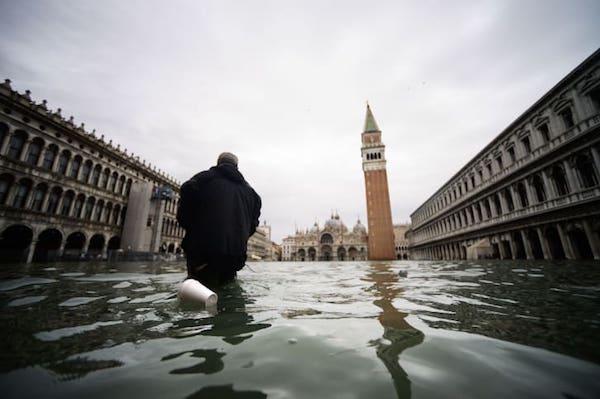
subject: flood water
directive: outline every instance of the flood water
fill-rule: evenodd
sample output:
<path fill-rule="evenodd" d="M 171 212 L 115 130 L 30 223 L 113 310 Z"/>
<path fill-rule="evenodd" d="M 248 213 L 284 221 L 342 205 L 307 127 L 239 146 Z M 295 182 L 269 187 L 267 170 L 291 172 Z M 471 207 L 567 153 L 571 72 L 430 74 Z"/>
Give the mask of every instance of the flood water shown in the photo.
<path fill-rule="evenodd" d="M 253 263 L 241 272 L 238 281 L 220 289 L 218 310 L 192 309 L 181 305 L 175 294 L 184 276 L 184 263 L 67 263 L 3 266 L 0 273 L 0 395 L 4 398 L 296 398 L 600 398 L 600 265 L 596 263 L 477 262 L 468 263 L 400 261 L 388 263 L 365 262 L 321 263 Z"/>

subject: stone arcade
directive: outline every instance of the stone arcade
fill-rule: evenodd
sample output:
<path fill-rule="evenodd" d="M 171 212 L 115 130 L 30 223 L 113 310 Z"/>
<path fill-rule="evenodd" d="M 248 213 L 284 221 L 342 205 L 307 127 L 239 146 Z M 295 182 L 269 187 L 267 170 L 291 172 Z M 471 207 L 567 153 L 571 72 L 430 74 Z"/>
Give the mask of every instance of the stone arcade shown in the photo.
<path fill-rule="evenodd" d="M 183 231 L 175 219 L 179 188 L 179 184 L 172 178 L 101 136 L 86 131 L 84 125 L 76 126 L 72 117 L 66 119 L 61 116 L 61 110 L 49 111 L 46 101 L 35 103 L 31 98 L 29 90 L 21 94 L 12 89 L 8 79 L 0 87 L 0 262 L 39 261 L 69 258 L 78 259 L 82 257 L 105 258 L 113 251 L 122 248 L 121 237 L 130 236 L 125 249 L 146 252 L 179 252 Z M 137 191 L 136 186 L 146 194 L 132 203 L 131 193 Z M 143 208 L 134 219 L 129 210 Z"/>
<path fill-rule="evenodd" d="M 411 258 L 416 259 L 476 259 L 485 257 L 507 259 L 600 259 L 600 49 L 592 55 L 570 73 L 505 129 L 411 215 L 412 229 L 409 233 Z"/>

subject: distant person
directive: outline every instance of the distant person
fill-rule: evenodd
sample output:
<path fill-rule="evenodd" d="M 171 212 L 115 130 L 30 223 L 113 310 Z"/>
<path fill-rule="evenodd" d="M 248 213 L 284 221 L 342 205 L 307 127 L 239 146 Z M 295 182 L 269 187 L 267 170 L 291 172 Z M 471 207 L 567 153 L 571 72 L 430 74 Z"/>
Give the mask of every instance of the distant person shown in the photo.
<path fill-rule="evenodd" d="M 193 278 L 206 285 L 214 287 L 235 279 L 237 271 L 243 268 L 246 262 L 247 242 L 258 226 L 262 199 L 246 181 L 238 169 L 238 158 L 232 153 L 225 152 L 219 155 L 216 166 L 197 174 L 182 185 L 177 217 L 178 222 L 185 230 L 185 236 L 182 242 L 187 261 L 188 278 Z"/>

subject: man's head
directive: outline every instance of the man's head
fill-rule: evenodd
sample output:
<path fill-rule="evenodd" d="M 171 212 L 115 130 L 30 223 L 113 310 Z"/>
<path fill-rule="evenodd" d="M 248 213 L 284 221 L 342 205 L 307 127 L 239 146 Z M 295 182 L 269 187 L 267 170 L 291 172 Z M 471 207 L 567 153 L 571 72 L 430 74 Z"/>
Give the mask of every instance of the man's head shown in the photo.
<path fill-rule="evenodd" d="M 237 156 L 229 152 L 224 152 L 219 155 L 217 162 L 217 165 L 225 164 L 225 163 L 233 165 L 237 167 L 238 163 L 238 159 Z"/>

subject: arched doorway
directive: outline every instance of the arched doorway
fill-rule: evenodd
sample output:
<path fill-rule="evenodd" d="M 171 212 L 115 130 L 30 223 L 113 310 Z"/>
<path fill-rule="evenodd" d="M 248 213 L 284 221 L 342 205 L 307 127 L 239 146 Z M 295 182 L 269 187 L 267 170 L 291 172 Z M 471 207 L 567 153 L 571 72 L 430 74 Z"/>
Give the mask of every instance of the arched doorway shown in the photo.
<path fill-rule="evenodd" d="M 43 262 L 54 261 L 58 259 L 60 255 L 60 248 L 63 238 L 62 233 L 56 229 L 46 229 L 38 235 L 37 243 L 35 247 L 35 251 L 32 260 L 35 262 Z"/>
<path fill-rule="evenodd" d="M 331 261 L 332 259 L 332 250 L 331 246 L 327 245 L 323 245 L 321 248 L 321 260 L 326 261 Z"/>
<path fill-rule="evenodd" d="M 575 253 L 576 259 L 594 259 L 593 253 L 585 231 L 581 227 L 577 226 L 572 226 L 568 232 L 568 236 Z"/>
<path fill-rule="evenodd" d="M 298 260 L 303 262 L 304 261 L 306 260 L 306 251 L 302 248 L 298 250 L 297 255 L 298 256 Z"/>
<path fill-rule="evenodd" d="M 109 252 L 110 251 L 118 250 L 120 247 L 120 237 L 118 236 L 114 236 L 109 239 L 107 248 Z"/>
<path fill-rule="evenodd" d="M 405 252 L 402 257 L 404 261 L 405 260 L 408 260 L 408 256 Z"/>
<path fill-rule="evenodd" d="M 511 234 L 512 239 L 515 247 L 515 253 L 513 254 L 515 259 L 526 259 L 526 256 L 524 244 L 522 236 L 519 232 L 516 232 Z"/>
<path fill-rule="evenodd" d="M 80 258 L 84 247 L 86 242 L 86 238 L 84 234 L 80 232 L 74 232 L 68 236 L 65 245 L 63 256 L 66 259 L 71 259 L 76 260 Z"/>
<path fill-rule="evenodd" d="M 334 240 L 332 235 L 328 233 L 324 233 L 321 237 L 320 239 L 320 243 L 323 244 L 333 244 Z"/>
<path fill-rule="evenodd" d="M 545 234 L 546 239 L 553 259 L 557 260 L 561 260 L 566 258 L 565 253 L 559 234 L 555 226 L 551 226 L 546 229 Z"/>
<path fill-rule="evenodd" d="M 310 261 L 316 261 L 316 249 L 314 247 L 310 247 L 308 250 L 308 257 Z"/>
<path fill-rule="evenodd" d="M 542 246 L 540 241 L 539 234 L 534 230 L 530 230 L 526 233 L 528 241 L 531 247 L 533 257 L 537 260 L 542 259 L 544 259 L 544 256 Z"/>
<path fill-rule="evenodd" d="M 356 248 L 354 247 L 350 247 L 348 251 L 348 254 L 349 260 L 353 260 L 351 261 L 357 260 L 358 256 L 358 252 Z"/>
<path fill-rule="evenodd" d="M 0 235 L 0 263 L 27 262 L 28 249 L 32 241 L 33 233 L 29 227 L 22 225 L 12 225 L 5 229 Z"/>
<path fill-rule="evenodd" d="M 168 245 L 168 247 L 167 252 L 170 253 L 174 253 L 175 247 L 176 246 L 172 243 Z"/>
<path fill-rule="evenodd" d="M 105 237 L 101 234 L 96 234 L 91 237 L 88 248 L 88 255 L 91 257 L 97 257 L 102 254 L 102 251 L 104 247 L 105 241 Z"/>
<path fill-rule="evenodd" d="M 337 251 L 337 257 L 339 261 L 345 261 L 346 259 L 346 249 L 343 247 L 339 247 Z"/>

